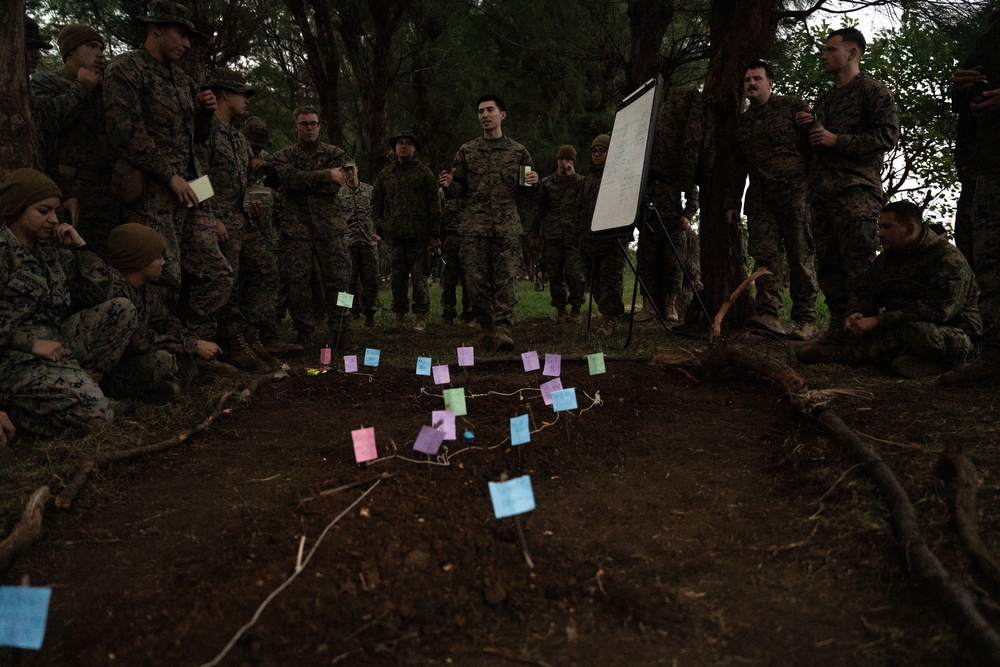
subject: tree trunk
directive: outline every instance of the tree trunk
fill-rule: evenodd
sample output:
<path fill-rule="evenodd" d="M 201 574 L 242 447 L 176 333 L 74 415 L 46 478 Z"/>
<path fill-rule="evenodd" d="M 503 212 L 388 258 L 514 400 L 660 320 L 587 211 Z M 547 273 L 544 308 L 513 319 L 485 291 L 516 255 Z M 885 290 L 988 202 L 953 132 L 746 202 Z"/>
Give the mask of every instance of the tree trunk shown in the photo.
<path fill-rule="evenodd" d="M 675 13 L 676 3 L 665 0 L 629 0 L 627 12 L 630 28 L 629 54 L 625 69 L 625 95 L 630 93 L 660 72 L 660 56 L 664 35 Z"/>
<path fill-rule="evenodd" d="M 702 273 L 705 288 L 704 299 L 711 313 L 719 309 L 733 290 L 746 276 L 746 259 L 739 227 L 727 224 L 724 216 L 723 199 L 728 175 L 732 167 L 734 132 L 741 105 L 740 84 L 747 63 L 764 55 L 774 41 L 777 17 L 776 0 L 714 0 L 712 4 L 710 59 L 705 85 L 708 144 L 700 192 L 701 218 L 700 228 Z M 752 304 L 748 294 L 744 294 L 733 306 L 730 317 L 725 320 L 726 328 L 739 327 L 751 312 Z"/>
<path fill-rule="evenodd" d="M 284 0 L 301 32 L 306 53 L 306 61 L 322 114 L 321 122 L 326 131 L 329 142 L 342 146 L 344 137 L 338 99 L 338 90 L 340 71 L 340 56 L 332 14 L 324 1 L 308 0 L 315 21 L 311 22 L 303 0 Z"/>
<path fill-rule="evenodd" d="M 24 20 L 24 3 L 20 1 L 2 3 L 0 7 L 0 41 L 9 46 L 0 49 L 0 179 L 9 171 L 22 167 L 29 167 L 35 164 L 36 143 L 34 126 L 31 117 L 29 101 L 29 83 L 25 53 Z"/>

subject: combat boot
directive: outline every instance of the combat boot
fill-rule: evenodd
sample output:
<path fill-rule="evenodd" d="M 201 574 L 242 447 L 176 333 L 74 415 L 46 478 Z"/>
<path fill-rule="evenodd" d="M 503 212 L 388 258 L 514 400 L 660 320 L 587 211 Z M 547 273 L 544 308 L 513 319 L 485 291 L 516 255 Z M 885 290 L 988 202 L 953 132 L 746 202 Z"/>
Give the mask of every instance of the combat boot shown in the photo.
<path fill-rule="evenodd" d="M 394 329 L 401 329 L 405 327 L 405 313 L 396 313 L 393 320 L 392 327 Z"/>
<path fill-rule="evenodd" d="M 228 364 L 217 359 L 205 359 L 197 358 L 197 368 L 201 373 L 223 377 L 229 377 L 234 375 L 238 372 L 236 368 Z"/>
<path fill-rule="evenodd" d="M 941 374 L 938 381 L 940 385 L 948 387 L 974 387 L 992 382 L 1000 379 L 1000 349 L 986 347 L 974 361 L 951 371 Z"/>
<path fill-rule="evenodd" d="M 571 322 L 578 323 L 582 322 L 581 305 L 573 305 L 569 314 L 569 319 Z"/>
<path fill-rule="evenodd" d="M 568 314 L 564 307 L 556 308 L 556 323 L 563 324 L 567 322 L 569 318 Z"/>
<path fill-rule="evenodd" d="M 656 314 L 652 304 L 653 300 L 647 296 L 643 296 L 643 308 L 636 312 L 633 320 L 638 323 L 645 322 L 656 319 Z"/>
<path fill-rule="evenodd" d="M 271 354 L 264 346 L 260 339 L 258 331 L 256 327 L 248 327 L 244 335 L 248 344 L 255 356 L 269 366 L 276 367 L 280 366 L 282 362 Z"/>
<path fill-rule="evenodd" d="M 365 315 L 365 319 L 364 324 L 366 327 L 370 327 L 374 326 L 375 318 L 374 313 L 366 312 Z"/>
<path fill-rule="evenodd" d="M 494 339 L 497 351 L 502 352 L 512 352 L 514 349 L 514 342 L 512 336 L 512 329 L 510 323 L 498 323 L 495 328 Z"/>
<path fill-rule="evenodd" d="M 605 337 L 610 337 L 614 330 L 615 322 L 615 318 L 610 316 L 604 316 L 596 332 L 597 335 Z"/>
<path fill-rule="evenodd" d="M 920 379 L 927 378 L 939 375 L 945 370 L 945 366 L 940 362 L 924 358 L 914 355 L 901 355 L 892 360 L 891 365 L 892 370 L 903 377 L 911 379 Z"/>
<path fill-rule="evenodd" d="M 413 327 L 414 331 L 418 332 L 422 332 L 426 330 L 426 319 L 425 314 L 419 313 L 415 315 L 415 319 Z"/>
<path fill-rule="evenodd" d="M 785 336 L 786 331 L 778 316 L 767 313 L 762 313 L 752 317 L 747 320 L 748 327 L 767 332 L 779 336 Z"/>
<path fill-rule="evenodd" d="M 818 330 L 812 322 L 808 321 L 797 321 L 791 331 L 786 334 L 785 339 L 793 341 L 807 341 L 811 340 L 817 336 Z"/>
<path fill-rule="evenodd" d="M 237 334 L 229 339 L 227 360 L 229 364 L 241 370 L 253 373 L 266 373 L 271 369 L 255 355 L 253 351 L 242 334 Z"/>
<path fill-rule="evenodd" d="M 679 295 L 673 294 L 668 294 L 664 301 L 663 311 L 664 320 L 667 322 L 677 322 L 680 320 L 676 305 L 676 297 Z"/>

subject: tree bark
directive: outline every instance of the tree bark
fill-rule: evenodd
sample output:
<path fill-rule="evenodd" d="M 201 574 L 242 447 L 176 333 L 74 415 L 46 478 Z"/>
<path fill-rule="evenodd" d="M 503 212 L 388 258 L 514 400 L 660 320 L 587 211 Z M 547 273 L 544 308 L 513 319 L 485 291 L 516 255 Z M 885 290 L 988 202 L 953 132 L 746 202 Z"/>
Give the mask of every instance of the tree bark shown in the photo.
<path fill-rule="evenodd" d="M 36 152 L 35 131 L 30 112 L 29 82 L 25 52 L 24 19 L 24 1 L 3 2 L 0 11 L 0 41 L 8 46 L 0 49 L 0 178 L 4 177 L 8 172 L 21 167 L 30 167 L 34 165 Z"/>

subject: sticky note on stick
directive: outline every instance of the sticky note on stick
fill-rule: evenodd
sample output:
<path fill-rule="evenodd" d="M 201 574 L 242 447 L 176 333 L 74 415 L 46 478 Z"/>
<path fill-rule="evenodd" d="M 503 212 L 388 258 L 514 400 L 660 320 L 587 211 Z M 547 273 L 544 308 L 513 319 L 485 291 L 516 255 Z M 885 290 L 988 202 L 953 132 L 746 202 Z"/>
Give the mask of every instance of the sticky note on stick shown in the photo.
<path fill-rule="evenodd" d="M 370 348 L 366 348 L 364 358 L 364 365 L 370 367 L 377 367 L 380 359 L 380 350 Z"/>
<path fill-rule="evenodd" d="M 443 390 L 443 395 L 446 409 L 452 412 L 456 416 L 463 416 L 467 414 L 466 409 L 466 401 L 464 392 L 464 388 L 452 388 Z"/>
<path fill-rule="evenodd" d="M 18 586 L 0 586 L 0 646 L 10 646 L 15 648 L 37 650 L 41 648 L 43 642 L 51 593 L 51 588 Z"/>
<path fill-rule="evenodd" d="M 356 373 L 358 370 L 358 360 L 357 355 L 344 355 L 344 369 L 346 373 Z"/>
<path fill-rule="evenodd" d="M 339 292 L 337 298 L 337 306 L 341 307 L 350 308 L 353 306 L 354 296 L 353 294 L 343 292 Z"/>
<path fill-rule="evenodd" d="M 470 346 L 466 347 L 461 347 L 457 348 L 458 365 L 461 367 L 468 367 L 474 365 L 474 348 Z"/>
<path fill-rule="evenodd" d="M 552 404 L 553 410 L 557 412 L 578 409 L 575 388 L 569 388 L 552 392 Z"/>
<path fill-rule="evenodd" d="M 359 463 L 372 460 L 378 458 L 376 447 L 375 438 L 374 427 L 370 427 L 352 431 L 352 436 L 356 460 Z"/>
<path fill-rule="evenodd" d="M 522 361 L 525 373 L 526 372 L 536 371 L 540 369 L 540 364 L 537 351 L 522 352 Z"/>
<path fill-rule="evenodd" d="M 456 440 L 455 414 L 449 410 L 436 410 L 432 412 L 432 426 L 443 431 L 445 440 Z"/>
<path fill-rule="evenodd" d="M 562 383 L 560 378 L 556 378 L 547 382 L 543 383 L 539 386 L 545 405 L 552 405 L 552 395 L 554 391 L 562 390 L 563 388 Z"/>
<path fill-rule="evenodd" d="M 589 371 L 590 375 L 602 374 L 606 373 L 605 361 L 603 352 L 592 354 L 587 356 Z"/>
<path fill-rule="evenodd" d="M 416 374 L 422 376 L 431 376 L 431 368 L 432 360 L 428 357 L 418 357 L 416 365 Z"/>
<path fill-rule="evenodd" d="M 503 518 L 525 513 L 535 509 L 535 502 L 529 475 L 526 475 L 501 482 L 489 482 L 489 489 L 496 518 Z"/>
<path fill-rule="evenodd" d="M 561 355 L 557 354 L 545 354 L 545 365 L 542 374 L 546 376 L 555 377 L 561 375 Z"/>
<path fill-rule="evenodd" d="M 530 441 L 529 415 L 522 415 L 510 419 L 510 423 L 511 445 L 519 445 L 527 443 Z"/>
<path fill-rule="evenodd" d="M 445 435 L 444 431 L 438 429 L 431 426 L 422 426 L 412 449 L 432 456 L 437 454 L 443 441 Z"/>
<path fill-rule="evenodd" d="M 437 385 L 450 383 L 450 373 L 448 365 L 439 365 L 433 367 L 433 375 L 434 383 Z"/>

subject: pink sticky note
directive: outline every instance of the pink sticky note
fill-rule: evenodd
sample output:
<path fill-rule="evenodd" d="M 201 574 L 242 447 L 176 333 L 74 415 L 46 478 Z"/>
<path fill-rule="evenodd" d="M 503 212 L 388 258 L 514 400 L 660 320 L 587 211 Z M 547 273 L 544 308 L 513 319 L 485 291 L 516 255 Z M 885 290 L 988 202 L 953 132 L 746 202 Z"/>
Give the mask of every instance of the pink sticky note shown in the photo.
<path fill-rule="evenodd" d="M 450 373 L 448 365 L 439 365 L 432 368 L 434 383 L 437 385 L 450 383 Z"/>
<path fill-rule="evenodd" d="M 471 347 L 461 347 L 457 348 L 458 366 L 463 367 L 474 366 L 474 348 L 470 346 Z"/>
<path fill-rule="evenodd" d="M 431 426 L 422 426 L 412 449 L 432 456 L 437 454 L 444 438 L 444 432 Z"/>
<path fill-rule="evenodd" d="M 358 362 L 357 355 L 345 355 L 344 360 L 345 372 L 350 373 L 354 373 L 358 371 Z"/>
<path fill-rule="evenodd" d="M 537 351 L 529 351 L 521 354 L 525 373 L 526 372 L 536 371 L 540 369 L 539 357 Z"/>
<path fill-rule="evenodd" d="M 352 436 L 356 460 L 359 463 L 379 458 L 378 457 L 376 448 L 374 427 L 352 430 Z"/>
<path fill-rule="evenodd" d="M 545 365 L 542 374 L 546 376 L 555 377 L 559 376 L 561 371 L 561 355 L 557 354 L 545 354 Z"/>
<path fill-rule="evenodd" d="M 320 365 L 330 365 L 332 357 L 332 353 L 330 347 L 325 347 L 320 349 Z"/>
<path fill-rule="evenodd" d="M 539 388 L 540 388 L 545 405 L 552 405 L 552 392 L 564 389 L 563 388 L 560 378 L 558 377 L 550 381 L 541 384 Z"/>
<path fill-rule="evenodd" d="M 432 412 L 432 426 L 445 432 L 444 440 L 456 440 L 455 417 L 453 412 L 449 410 L 436 410 Z"/>

